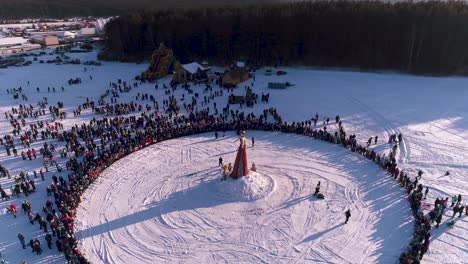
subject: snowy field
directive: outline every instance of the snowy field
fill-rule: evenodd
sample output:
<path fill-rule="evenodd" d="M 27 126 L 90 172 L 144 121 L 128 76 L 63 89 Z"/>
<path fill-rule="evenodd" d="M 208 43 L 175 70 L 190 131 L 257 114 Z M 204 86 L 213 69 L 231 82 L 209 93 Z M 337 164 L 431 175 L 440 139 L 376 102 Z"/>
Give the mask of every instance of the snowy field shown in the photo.
<path fill-rule="evenodd" d="M 119 161 L 105 171 L 101 179 L 85 193 L 78 215 L 76 231 L 83 251 L 94 263 L 166 262 L 171 263 L 263 263 L 394 263 L 411 238 L 412 224 L 409 207 L 402 190 L 374 164 L 339 147 L 297 136 L 248 131 L 248 136 L 256 136 L 256 146 L 248 149 L 249 161 L 255 161 L 259 172 L 271 188 L 266 188 L 258 200 L 236 202 L 237 195 L 223 192 L 228 182 L 219 182 L 218 156 L 222 156 L 226 162 L 233 162 L 236 145 L 234 135 L 215 141 L 213 135 L 202 135 L 163 142 L 133 154 Z M 422 184 L 430 187 L 428 202 L 433 203 L 436 197 L 443 198 L 461 194 L 465 205 L 468 195 L 468 78 L 451 77 L 439 78 L 403 75 L 310 70 L 302 68 L 283 68 L 288 74 L 284 76 L 265 76 L 262 71 L 257 72 L 255 83 L 251 80 L 244 85 L 253 85 L 255 94 L 270 93 L 269 104 L 259 103 L 252 108 L 243 107 L 240 111 L 259 113 L 265 108 L 275 107 L 286 121 L 305 121 L 319 113 L 319 118 L 341 116 L 345 130 L 349 133 L 355 133 L 362 144 L 370 137 L 379 136 L 379 144 L 371 146 L 380 152 L 387 151 L 392 147 L 385 142 L 390 134 L 402 132 L 404 139 L 397 156 L 400 167 L 413 177 L 419 169 L 423 170 Z M 68 116 L 63 122 L 66 129 L 96 117 L 88 110 L 83 111 L 81 117 L 73 117 L 73 110 L 88 98 L 97 100 L 109 87 L 109 83 L 121 79 L 133 83 L 132 79 L 146 68 L 146 63 L 141 65 L 104 62 L 102 67 L 76 65 L 51 65 L 34 62 L 30 67 L 0 69 L 0 136 L 11 134 L 12 127 L 3 113 L 25 101 L 13 99 L 6 89 L 22 87 L 29 98 L 28 104 L 35 104 L 45 96 L 51 105 L 63 100 Z M 19 263 L 24 259 L 31 263 L 64 263 L 63 254 L 43 246 L 44 254 L 37 256 L 28 249 L 23 250 L 16 236 L 21 231 L 27 239 L 39 237 L 43 243 L 43 233 L 20 212 L 17 219 L 3 211 L 10 203 L 1 201 L 0 253 L 11 263 Z M 422 263 L 468 263 L 468 225 L 466 217 L 459 218 L 452 230 L 445 225 L 453 213 L 448 209 L 440 228 L 432 230 L 431 246 Z M 13 175 L 40 170 L 40 160 L 24 161 L 19 157 L 7 156 L 4 150 L 0 152 L 0 164 L 7 167 Z M 135 101 L 136 93 L 147 93 L 155 96 L 161 106 L 166 97 L 161 83 L 170 83 L 168 78 L 161 81 L 159 90 L 152 84 L 142 85 L 120 96 L 119 102 Z M 46 181 L 37 180 L 38 191 L 27 198 L 33 203 L 33 211 L 40 211 L 47 198 L 45 188 L 53 175 L 67 175 L 53 171 L 46 173 Z M 318 180 L 322 181 L 326 200 L 318 201 L 312 198 L 313 188 Z M 286 81 L 296 84 L 286 90 L 267 89 L 267 82 Z M 69 55 L 82 61 L 95 60 L 95 53 Z M 222 97 L 215 97 L 219 110 L 227 104 L 227 93 Z M 342 225 L 346 208 L 351 208 L 352 216 L 348 225 Z M 4 190 L 12 185 L 14 179 L 0 178 Z M 69 86 L 68 79 L 79 77 L 83 80 L 82 84 Z M 179 88 L 173 93 L 179 100 L 185 91 Z M 45 141 L 38 141 L 30 146 L 39 149 Z M 245 91 L 242 86 L 233 92 L 239 95 Z M 24 197 L 11 200 L 19 206 Z M 47 92 L 47 86 L 56 88 L 57 92 Z M 195 86 L 203 99 L 202 86 Z M 51 120 L 49 116 L 42 116 L 43 121 Z M 38 120 L 26 119 L 27 124 Z M 17 143 L 19 153 L 24 149 Z M 59 158 L 59 164 L 67 160 Z"/>
<path fill-rule="evenodd" d="M 310 263 L 314 262 L 353 263 L 393 263 L 402 251 L 411 235 L 411 214 L 407 208 L 403 193 L 382 170 L 365 159 L 337 146 L 305 137 L 275 133 L 247 131 L 248 136 L 255 136 L 255 146 L 248 149 L 249 162 L 255 162 L 259 175 L 252 175 L 250 180 L 265 188 L 256 191 L 261 195 L 254 200 L 242 200 L 245 196 L 234 185 L 239 185 L 241 180 L 221 181 L 221 169 L 218 165 L 218 157 L 222 156 L 226 161 L 234 162 L 237 144 L 235 133 L 218 140 L 207 134 L 163 142 L 133 154 L 111 166 L 93 188 L 88 191 L 77 218 L 78 237 L 83 238 L 82 244 L 93 263 L 127 263 L 135 261 L 165 263 Z M 317 181 L 321 181 L 321 190 L 326 196 L 325 201 L 312 197 Z M 349 207 L 354 217 L 344 226 L 344 213 Z"/>

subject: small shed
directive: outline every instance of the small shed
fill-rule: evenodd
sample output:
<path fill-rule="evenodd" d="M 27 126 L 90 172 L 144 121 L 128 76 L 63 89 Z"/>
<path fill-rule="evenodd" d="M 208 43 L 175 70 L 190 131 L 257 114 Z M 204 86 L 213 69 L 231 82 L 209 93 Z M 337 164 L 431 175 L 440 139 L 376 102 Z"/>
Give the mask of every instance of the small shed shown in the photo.
<path fill-rule="evenodd" d="M 41 44 L 43 46 L 52 46 L 59 45 L 59 41 L 57 36 L 35 36 L 30 39 L 35 43 Z"/>
<path fill-rule="evenodd" d="M 223 75 L 222 76 L 222 81 L 223 87 L 230 88 L 235 87 L 239 84 L 249 79 L 250 75 L 248 71 L 244 68 L 239 67 L 235 67 L 235 68 L 229 71 L 225 71 Z"/>
<path fill-rule="evenodd" d="M 247 107 L 249 104 L 253 105 L 253 103 L 256 99 L 257 95 L 254 94 L 251 88 L 248 88 L 244 97 L 242 94 L 241 96 L 237 96 L 233 94 L 230 95 L 228 99 L 229 104 L 247 104 Z"/>
<path fill-rule="evenodd" d="M 177 82 L 196 81 L 206 80 L 207 78 L 207 74 L 210 68 L 209 67 L 205 67 L 196 62 L 191 62 L 193 63 L 185 64 L 179 64 L 176 68 L 174 72 L 174 78 Z"/>
<path fill-rule="evenodd" d="M 50 46 L 59 45 L 59 42 L 58 37 L 54 36 L 46 36 L 44 39 L 44 45 L 46 46 Z"/>
<path fill-rule="evenodd" d="M 245 102 L 245 98 L 244 96 L 240 96 L 230 95 L 228 99 L 229 104 L 244 104 Z"/>

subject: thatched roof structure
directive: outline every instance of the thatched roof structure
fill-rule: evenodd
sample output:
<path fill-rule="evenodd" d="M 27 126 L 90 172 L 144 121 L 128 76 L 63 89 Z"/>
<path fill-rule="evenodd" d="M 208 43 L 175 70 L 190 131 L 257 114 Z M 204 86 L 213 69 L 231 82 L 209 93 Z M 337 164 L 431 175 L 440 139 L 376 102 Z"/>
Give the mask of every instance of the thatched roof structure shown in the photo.
<path fill-rule="evenodd" d="M 222 77 L 222 83 L 224 87 L 235 87 L 240 83 L 245 81 L 249 79 L 250 77 L 249 73 L 245 68 L 235 67 L 235 68 L 229 71 L 225 71 Z"/>

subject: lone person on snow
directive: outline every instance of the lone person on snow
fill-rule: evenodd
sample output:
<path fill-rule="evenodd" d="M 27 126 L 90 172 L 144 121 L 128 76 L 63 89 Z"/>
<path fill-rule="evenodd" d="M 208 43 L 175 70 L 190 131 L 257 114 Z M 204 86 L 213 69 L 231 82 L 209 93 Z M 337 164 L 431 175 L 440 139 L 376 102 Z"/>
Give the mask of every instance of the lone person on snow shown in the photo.
<path fill-rule="evenodd" d="M 346 219 L 345 223 L 346 225 L 351 215 L 350 210 L 349 208 L 345 213 Z"/>
<path fill-rule="evenodd" d="M 320 191 L 320 181 L 319 181 L 315 189 L 314 195 L 317 195 Z"/>

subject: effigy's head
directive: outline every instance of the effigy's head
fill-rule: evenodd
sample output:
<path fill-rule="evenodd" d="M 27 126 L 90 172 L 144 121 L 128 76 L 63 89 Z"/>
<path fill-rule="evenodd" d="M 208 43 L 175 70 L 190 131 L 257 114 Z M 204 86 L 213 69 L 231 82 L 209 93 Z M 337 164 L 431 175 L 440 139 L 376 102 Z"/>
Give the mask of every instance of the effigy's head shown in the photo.
<path fill-rule="evenodd" d="M 246 134 L 245 130 L 242 130 L 241 132 L 241 136 L 244 137 L 246 136 Z"/>

